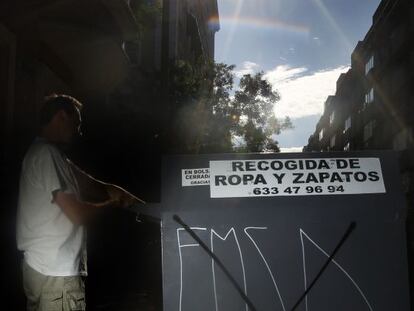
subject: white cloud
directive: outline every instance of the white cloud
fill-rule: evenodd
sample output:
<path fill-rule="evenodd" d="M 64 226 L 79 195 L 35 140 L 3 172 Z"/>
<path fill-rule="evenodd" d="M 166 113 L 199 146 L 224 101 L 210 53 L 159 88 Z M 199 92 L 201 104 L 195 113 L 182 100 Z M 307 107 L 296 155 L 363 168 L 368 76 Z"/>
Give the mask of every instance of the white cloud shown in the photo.
<path fill-rule="evenodd" d="M 323 70 L 312 73 L 308 73 L 308 69 L 304 67 L 291 68 L 289 65 L 281 65 L 272 70 L 267 72 L 265 76 L 272 85 L 281 95 L 281 100 L 276 104 L 275 111 L 277 117 L 283 117 L 288 116 L 292 118 L 297 118 L 314 115 L 318 115 L 322 114 L 325 100 L 330 95 L 335 94 L 336 86 L 336 82 L 340 75 L 348 70 L 349 66 L 341 66 L 336 68 Z"/>
<path fill-rule="evenodd" d="M 303 146 L 299 146 L 301 147 L 291 147 L 285 148 L 281 147 L 280 150 L 280 152 L 284 153 L 295 152 L 302 152 Z"/>
<path fill-rule="evenodd" d="M 304 67 L 292 68 L 288 66 L 290 65 L 282 65 L 278 66 L 272 71 L 267 72 L 265 76 L 272 84 L 282 83 L 296 79 L 300 77 L 302 73 L 305 73 L 308 69 Z"/>
<path fill-rule="evenodd" d="M 261 67 L 256 63 L 248 61 L 244 61 L 246 62 L 243 62 L 242 69 L 234 71 L 236 77 L 240 78 L 247 74 L 253 74 L 258 71 L 258 69 Z"/>

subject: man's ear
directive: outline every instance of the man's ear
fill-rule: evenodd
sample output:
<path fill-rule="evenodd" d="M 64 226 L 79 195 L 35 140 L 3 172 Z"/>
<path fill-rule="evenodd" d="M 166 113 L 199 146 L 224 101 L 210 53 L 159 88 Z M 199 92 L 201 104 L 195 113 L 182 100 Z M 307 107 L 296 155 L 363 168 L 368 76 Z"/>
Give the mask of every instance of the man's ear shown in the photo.
<path fill-rule="evenodd" d="M 55 118 L 60 122 L 65 120 L 68 119 L 68 116 L 66 112 L 62 109 L 63 110 L 59 110 L 54 116 L 54 118 Z"/>
<path fill-rule="evenodd" d="M 54 114 L 49 123 L 50 124 L 54 124 L 56 125 L 64 123 L 67 117 L 64 111 L 65 110 L 59 110 Z"/>

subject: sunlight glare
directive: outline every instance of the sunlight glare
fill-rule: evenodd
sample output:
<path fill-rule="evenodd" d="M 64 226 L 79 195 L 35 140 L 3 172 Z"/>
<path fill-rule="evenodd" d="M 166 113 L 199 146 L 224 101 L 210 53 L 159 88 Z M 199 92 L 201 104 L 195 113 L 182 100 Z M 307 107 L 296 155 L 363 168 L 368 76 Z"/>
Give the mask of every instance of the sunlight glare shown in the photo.
<path fill-rule="evenodd" d="M 326 18 L 329 24 L 336 33 L 341 41 L 343 43 L 347 50 L 348 54 L 350 54 L 352 50 L 352 46 L 349 40 L 346 36 L 345 34 L 340 28 L 337 23 L 332 16 L 332 15 L 327 8 L 323 2 L 323 0 L 312 0 L 325 18 Z"/>
<path fill-rule="evenodd" d="M 225 60 L 226 59 L 231 46 L 233 42 L 234 35 L 236 31 L 238 24 L 238 19 L 239 21 L 241 11 L 243 7 L 244 1 L 245 0 L 238 0 L 235 12 L 233 16 L 233 18 L 235 22 L 231 25 L 231 29 L 230 30 L 229 35 L 224 45 L 224 50 L 223 54 Z"/>

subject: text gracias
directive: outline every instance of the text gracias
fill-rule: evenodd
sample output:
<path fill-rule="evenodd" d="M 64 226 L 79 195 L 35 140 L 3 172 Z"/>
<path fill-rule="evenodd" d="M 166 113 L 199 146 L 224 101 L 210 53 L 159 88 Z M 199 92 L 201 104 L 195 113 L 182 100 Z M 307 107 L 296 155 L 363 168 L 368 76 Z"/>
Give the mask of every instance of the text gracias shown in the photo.
<path fill-rule="evenodd" d="M 216 175 L 214 179 L 216 186 L 259 184 L 267 184 L 265 177 L 261 174 L 248 174 L 247 172 L 268 171 L 278 171 L 287 170 L 293 178 L 292 183 L 295 184 L 337 182 L 341 183 L 350 182 L 364 182 L 368 181 L 375 182 L 380 179 L 378 172 L 374 171 L 365 172 L 357 170 L 361 168 L 359 159 L 337 159 L 329 160 L 334 168 L 342 171 L 308 172 L 293 172 L 291 171 L 318 170 L 332 170 L 327 160 L 321 159 L 316 160 L 308 159 L 306 160 L 289 160 L 285 161 L 275 160 L 270 161 L 266 160 L 256 161 L 234 161 L 231 163 L 232 167 L 232 171 L 238 173 L 229 176 L 223 175 Z M 285 171 L 272 174 L 278 184 L 282 184 L 286 175 Z M 246 172 L 245 175 L 238 172 Z"/>

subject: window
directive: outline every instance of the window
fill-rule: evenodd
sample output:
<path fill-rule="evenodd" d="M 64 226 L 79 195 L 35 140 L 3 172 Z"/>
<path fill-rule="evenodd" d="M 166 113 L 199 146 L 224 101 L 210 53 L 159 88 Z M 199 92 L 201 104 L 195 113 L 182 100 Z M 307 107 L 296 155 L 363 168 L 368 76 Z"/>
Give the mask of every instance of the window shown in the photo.
<path fill-rule="evenodd" d="M 324 131 L 322 128 L 319 133 L 319 141 L 321 141 L 323 139 L 324 135 Z"/>
<path fill-rule="evenodd" d="M 365 142 L 370 139 L 373 135 L 373 133 L 375 126 L 375 120 L 371 121 L 364 126 L 364 142 Z"/>
<path fill-rule="evenodd" d="M 402 87 L 404 87 L 406 82 L 408 78 L 407 78 L 409 74 L 406 70 L 405 66 L 397 66 L 393 71 L 391 75 L 390 83 L 391 85 L 391 92 L 395 94 L 401 93 L 400 91 Z"/>
<path fill-rule="evenodd" d="M 331 96 L 333 95 L 329 96 L 328 97 L 325 102 L 324 107 L 325 111 L 329 105 L 334 101 L 335 97 L 336 96 Z"/>
<path fill-rule="evenodd" d="M 333 148 L 335 147 L 336 139 L 336 135 L 335 135 L 331 137 L 330 142 L 330 147 Z"/>
<path fill-rule="evenodd" d="M 331 126 L 332 125 L 334 121 L 335 117 L 335 111 L 331 111 L 333 112 L 330 114 L 329 122 Z"/>
<path fill-rule="evenodd" d="M 344 133 L 350 129 L 352 124 L 351 121 L 351 116 L 349 116 L 345 121 L 344 129 L 343 133 Z"/>
<path fill-rule="evenodd" d="M 130 41 L 124 41 L 121 46 L 122 49 L 132 66 L 133 65 L 139 65 L 141 62 L 142 55 L 141 50 L 142 46 L 141 46 L 140 42 Z"/>
<path fill-rule="evenodd" d="M 373 54 L 365 65 L 365 74 L 367 75 L 370 71 L 373 67 L 374 69 L 374 57 Z"/>
<path fill-rule="evenodd" d="M 364 108 L 366 108 L 370 103 L 374 102 L 374 88 L 371 88 L 367 94 L 366 92 L 365 99 Z"/>
<path fill-rule="evenodd" d="M 374 90 L 375 89 L 371 88 L 368 93 L 367 92 L 365 99 L 366 97 L 366 103 L 368 103 L 368 104 L 373 102 L 374 100 Z"/>
<path fill-rule="evenodd" d="M 412 130 L 411 128 L 405 128 L 405 129 L 401 131 L 394 136 L 393 143 L 393 149 L 399 151 L 401 151 L 408 148 L 410 144 L 414 142 Z"/>
<path fill-rule="evenodd" d="M 347 143 L 344 147 L 343 150 L 345 151 L 349 151 L 350 149 L 350 144 L 348 141 Z"/>

